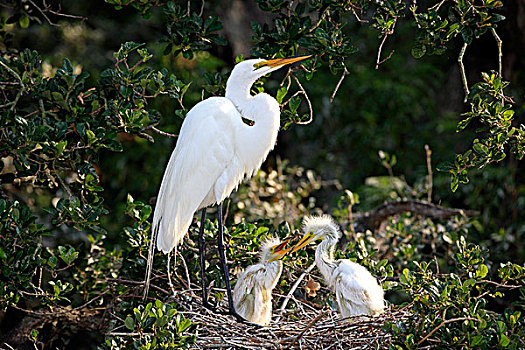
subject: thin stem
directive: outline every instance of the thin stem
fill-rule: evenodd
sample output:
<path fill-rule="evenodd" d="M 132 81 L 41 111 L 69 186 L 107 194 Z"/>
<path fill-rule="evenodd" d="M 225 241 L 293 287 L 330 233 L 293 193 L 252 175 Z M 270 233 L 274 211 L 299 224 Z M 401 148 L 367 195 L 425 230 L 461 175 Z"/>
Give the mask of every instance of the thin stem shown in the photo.
<path fill-rule="evenodd" d="M 433 334 L 442 327 L 447 324 L 452 322 L 463 321 L 474 321 L 481 322 L 478 319 L 470 317 L 457 317 L 459 318 L 455 318 L 447 320 L 446 320 L 439 325 L 439 326 L 435 328 L 430 332 L 415 345 L 419 345 L 429 338 Z"/>
<path fill-rule="evenodd" d="M 461 76 L 465 94 L 464 102 L 466 102 L 469 94 L 468 82 L 467 81 L 464 64 L 463 63 L 463 58 L 467 48 L 468 44 L 465 42 L 462 48 L 458 57 L 458 61 L 460 69 Z"/>
<path fill-rule="evenodd" d="M 18 92 L 14 100 L 13 101 L 3 105 L 0 108 L 11 106 L 10 110 L 14 110 L 15 107 L 19 99 L 26 88 L 22 80 L 18 74 L 1 60 L 0 59 L 0 64 L 20 82 L 21 88 Z"/>
<path fill-rule="evenodd" d="M 382 48 L 388 36 L 394 33 L 394 29 L 397 22 L 397 18 L 394 18 L 394 22 L 392 25 L 391 29 L 386 32 L 382 40 L 378 49 L 378 53 L 377 56 L 375 69 L 377 70 L 379 67 L 379 65 L 383 63 L 391 57 L 394 51 L 393 49 L 391 52 L 385 59 L 381 60 L 381 56 Z"/>
<path fill-rule="evenodd" d="M 293 294 L 298 287 L 299 285 L 306 275 L 310 273 L 316 265 L 315 266 L 315 262 L 313 262 L 299 277 L 291 288 L 282 304 L 280 309 L 279 310 L 280 314 L 281 313 L 285 310 L 288 303 Z"/>
<path fill-rule="evenodd" d="M 498 49 L 498 68 L 499 76 L 502 77 L 502 41 L 498 35 L 494 28 L 491 28 L 491 32 L 495 39 L 497 43 Z"/>
<path fill-rule="evenodd" d="M 154 126 L 150 126 L 152 127 L 150 129 L 159 134 L 165 136 L 172 138 L 178 138 L 178 135 L 173 134 L 169 133 L 166 132 L 158 129 Z"/>
<path fill-rule="evenodd" d="M 313 26 L 309 29 L 308 33 L 311 33 L 317 29 L 324 19 L 329 12 L 329 8 L 326 8 L 321 15 L 319 19 L 314 26 Z"/>
<path fill-rule="evenodd" d="M 344 70 L 342 75 L 337 84 L 331 96 L 330 101 L 332 104 L 337 92 L 341 85 L 345 77 L 350 74 L 346 68 L 346 66 L 344 66 Z"/>
<path fill-rule="evenodd" d="M 62 186 L 66 191 L 70 199 L 73 198 L 73 195 L 71 190 L 67 184 L 63 180 L 57 172 L 55 167 L 55 163 L 53 160 L 52 167 L 54 172 L 59 181 Z"/>
<path fill-rule="evenodd" d="M 357 21 L 363 23 L 369 23 L 369 21 L 367 20 L 362 20 L 357 14 L 354 8 L 352 8 L 352 12 L 354 15 Z"/>
<path fill-rule="evenodd" d="M 428 172 L 427 181 L 427 198 L 428 202 L 431 202 L 432 200 L 433 177 L 431 162 L 431 156 L 432 152 L 429 147 L 428 145 L 425 145 L 426 156 L 427 174 Z"/>
<path fill-rule="evenodd" d="M 293 75 L 292 76 L 292 77 L 298 85 L 308 104 L 309 112 L 309 118 L 306 122 L 299 121 L 295 123 L 301 125 L 306 125 L 312 122 L 313 120 L 313 110 L 312 105 L 306 92 L 306 91 L 297 78 Z"/>

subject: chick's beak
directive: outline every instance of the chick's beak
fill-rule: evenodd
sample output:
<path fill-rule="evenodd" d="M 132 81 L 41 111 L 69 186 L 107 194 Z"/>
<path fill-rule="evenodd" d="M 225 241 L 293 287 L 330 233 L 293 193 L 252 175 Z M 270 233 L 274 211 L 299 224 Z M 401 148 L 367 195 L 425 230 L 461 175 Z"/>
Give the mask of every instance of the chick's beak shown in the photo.
<path fill-rule="evenodd" d="M 274 247 L 273 252 L 273 257 L 268 261 L 270 262 L 282 259 L 290 250 L 292 248 L 289 248 L 285 249 L 285 247 L 290 240 L 289 238 L 278 245 Z"/>
<path fill-rule="evenodd" d="M 315 236 L 314 236 L 313 232 L 307 232 L 303 237 L 295 246 L 291 248 L 290 252 L 292 253 L 298 250 L 299 250 L 305 246 L 313 240 Z"/>
<path fill-rule="evenodd" d="M 306 55 L 304 56 L 299 56 L 288 58 L 284 58 L 269 60 L 264 61 L 256 64 L 254 68 L 258 69 L 262 67 L 267 66 L 271 68 L 274 68 L 294 63 L 308 58 L 312 56 L 313 55 Z"/>

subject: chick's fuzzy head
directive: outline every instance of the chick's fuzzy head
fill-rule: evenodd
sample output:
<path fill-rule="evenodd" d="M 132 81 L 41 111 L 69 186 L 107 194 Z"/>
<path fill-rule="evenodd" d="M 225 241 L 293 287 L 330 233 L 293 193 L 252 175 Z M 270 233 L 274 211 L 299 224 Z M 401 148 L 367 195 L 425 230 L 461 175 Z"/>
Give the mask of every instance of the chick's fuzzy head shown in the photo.
<path fill-rule="evenodd" d="M 329 237 L 338 240 L 340 239 L 342 234 L 337 224 L 331 216 L 325 214 L 320 216 L 308 216 L 303 219 L 302 229 L 305 234 L 312 232 L 315 237 L 313 240 L 318 239 L 323 239 Z"/>
<path fill-rule="evenodd" d="M 279 259 L 284 255 L 286 251 L 284 249 L 283 242 L 285 245 L 288 241 L 282 242 L 279 238 L 269 235 L 264 238 L 262 242 L 260 250 L 260 262 L 265 263 L 273 261 Z"/>

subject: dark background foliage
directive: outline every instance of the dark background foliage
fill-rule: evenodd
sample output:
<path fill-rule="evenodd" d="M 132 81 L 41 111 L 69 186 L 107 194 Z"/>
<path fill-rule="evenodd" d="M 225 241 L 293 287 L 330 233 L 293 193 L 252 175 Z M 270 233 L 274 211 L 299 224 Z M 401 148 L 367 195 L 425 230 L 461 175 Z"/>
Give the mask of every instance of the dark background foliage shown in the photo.
<path fill-rule="evenodd" d="M 157 310 L 173 318 L 177 306 L 162 302 L 149 306 L 131 298 L 118 299 L 114 296 L 140 294 L 139 288 L 120 285 L 117 280 L 142 280 L 149 233 L 149 219 L 163 172 L 186 111 L 203 98 L 222 94 L 229 71 L 240 57 L 281 57 L 308 53 L 316 56 L 301 68 L 276 73 L 255 86 L 277 96 L 283 108 L 278 144 L 263 166 L 263 171 L 237 191 L 229 202 L 230 258 L 244 267 L 252 262 L 261 234 L 274 231 L 283 237 L 294 231 L 304 214 L 318 212 L 332 213 L 339 221 L 348 223 L 348 204 L 355 211 L 369 211 L 386 201 L 404 198 L 430 200 L 445 206 L 474 210 L 480 213 L 464 222 L 421 220 L 410 214 L 395 217 L 372 238 L 366 233 L 345 232 L 362 247 L 348 246 L 345 256 L 361 261 L 379 275 L 404 277 L 389 287 L 389 300 L 396 305 L 411 301 L 422 315 L 438 312 L 428 302 L 421 291 L 450 285 L 460 290 L 449 298 L 451 305 L 472 295 L 474 286 L 489 277 L 500 283 L 523 283 L 525 190 L 523 178 L 523 128 L 519 125 L 524 111 L 525 1 L 420 1 L 415 9 L 411 1 L 209 1 L 197 2 L 125 0 L 46 2 L 12 0 L 0 4 L 0 78 L 1 234 L 0 257 L 2 261 L 1 304 L 4 311 L 0 324 L 5 339 L 13 339 L 12 332 L 27 332 L 38 347 L 64 347 L 94 330 L 86 349 L 103 343 L 109 347 L 130 346 L 125 337 L 104 337 L 108 330 L 123 324 L 130 330 L 149 330 L 155 321 L 157 336 L 172 347 L 192 343 L 192 337 L 183 334 L 191 326 L 178 314 L 176 322 L 164 322 Z M 505 300 L 518 301 L 521 295 L 515 290 L 502 299 L 493 289 L 486 308 L 499 314 L 455 314 L 450 317 L 484 317 L 495 335 L 482 341 L 477 336 L 486 330 L 478 327 L 468 339 L 458 338 L 458 328 L 443 335 L 442 342 L 488 348 L 492 345 L 523 347 L 523 333 L 509 315 L 524 309 Z M 425 326 L 390 327 L 400 346 L 412 347 L 441 321 L 437 318 Z M 69 317 L 27 325 L 30 312 L 69 313 L 79 311 L 86 321 L 73 329 Z M 439 286 L 427 264 L 437 256 L 442 272 L 459 275 L 462 282 L 446 276 Z M 463 83 L 457 59 L 465 47 L 463 62 L 467 84 Z M 164 272 L 166 260 L 158 254 L 155 268 Z M 305 252 L 293 265 L 298 270 L 307 264 Z M 503 43 L 500 67 L 496 37 L 493 28 Z M 214 221 L 208 221 L 208 239 L 214 240 Z M 220 271 L 211 265 L 208 273 L 220 282 Z M 195 259 L 194 251 L 182 248 L 186 260 Z M 417 289 L 423 301 L 407 299 Z M 498 273 L 500 264 L 516 263 Z M 104 307 L 119 316 L 98 312 Z M 185 247 L 194 245 L 193 231 Z M 151 339 L 139 339 L 141 345 L 149 344 Z M 200 275 L 194 266 L 189 275 Z"/>

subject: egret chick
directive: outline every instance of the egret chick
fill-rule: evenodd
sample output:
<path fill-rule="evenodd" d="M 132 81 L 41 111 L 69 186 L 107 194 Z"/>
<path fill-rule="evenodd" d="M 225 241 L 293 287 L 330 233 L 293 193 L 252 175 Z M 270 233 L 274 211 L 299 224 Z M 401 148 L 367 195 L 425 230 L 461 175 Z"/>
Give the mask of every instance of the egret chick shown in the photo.
<path fill-rule="evenodd" d="M 289 250 L 284 248 L 288 240 L 281 243 L 279 239 L 271 237 L 263 241 L 260 252 L 260 259 L 258 264 L 251 265 L 242 272 L 235 286 L 233 294 L 234 307 L 238 314 L 251 322 L 264 326 L 269 324 L 272 316 L 272 290 L 276 285 L 281 275 L 283 267 L 282 259 Z"/>
<path fill-rule="evenodd" d="M 341 315 L 345 318 L 350 316 L 361 315 L 377 315 L 384 311 L 385 306 L 383 289 L 366 268 L 347 259 L 334 260 L 334 253 L 336 244 L 342 235 L 337 225 L 329 215 L 306 217 L 303 222 L 304 237 L 290 251 L 295 252 L 314 240 L 322 239 L 316 250 L 315 259 L 316 265 L 321 272 L 328 286 L 335 292 Z"/>

